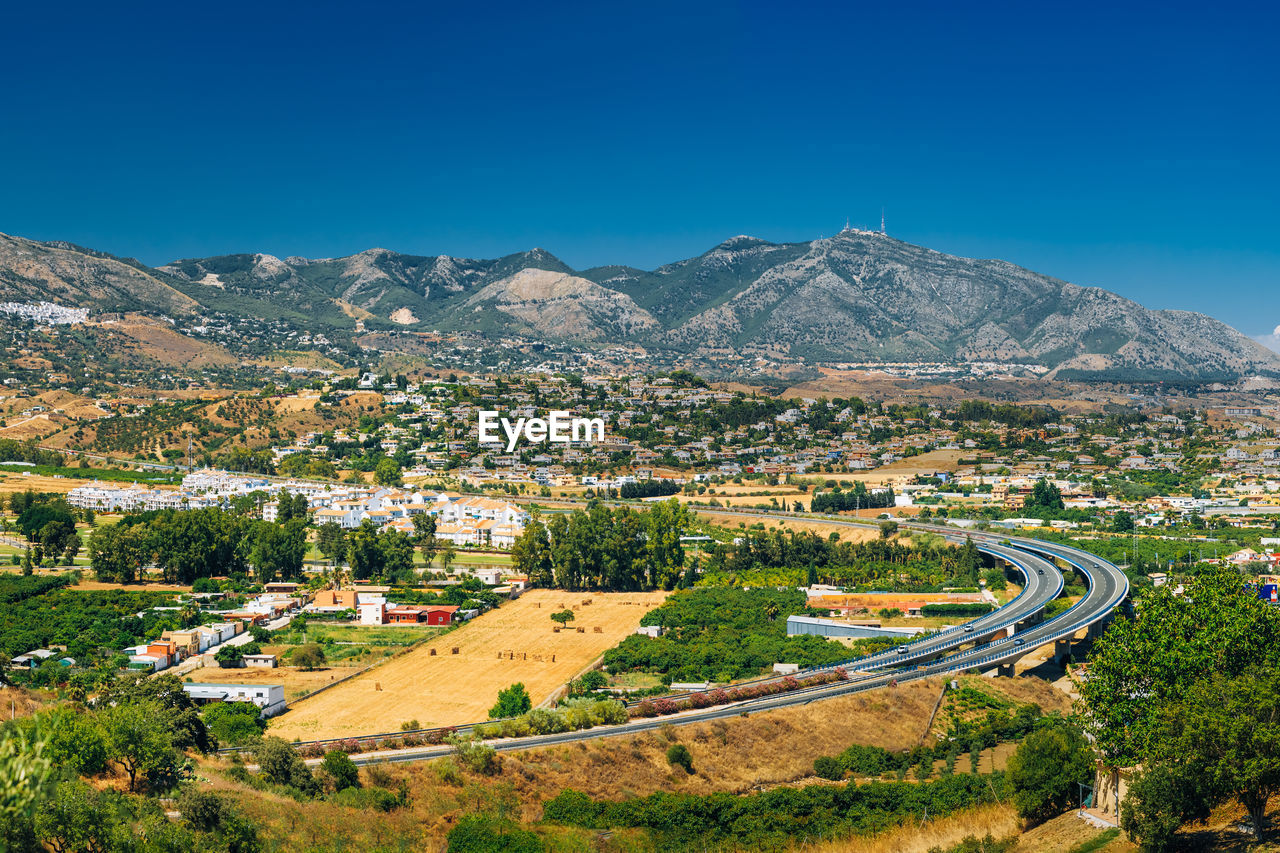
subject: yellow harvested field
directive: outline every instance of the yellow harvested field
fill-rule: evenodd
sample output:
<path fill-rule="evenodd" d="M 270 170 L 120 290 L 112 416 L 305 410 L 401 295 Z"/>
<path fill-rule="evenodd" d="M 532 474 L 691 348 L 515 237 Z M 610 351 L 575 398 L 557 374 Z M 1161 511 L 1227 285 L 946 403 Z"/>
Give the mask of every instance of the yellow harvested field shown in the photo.
<path fill-rule="evenodd" d="M 763 523 L 766 529 L 779 528 L 812 532 L 825 537 L 835 532 L 843 541 L 858 543 L 879 538 L 879 530 L 874 527 L 860 528 L 834 524 L 820 520 L 789 518 L 782 520 L 762 516 L 757 518 L 752 518 L 716 512 L 714 508 L 693 507 L 699 516 L 715 524 L 733 529 L 741 522 L 748 526 L 758 523 Z M 862 512 L 859 517 L 866 520 L 871 520 L 883 510 L 875 510 Z"/>
<path fill-rule="evenodd" d="M 845 484 L 861 481 L 869 486 L 878 486 L 909 481 L 916 476 L 929 476 L 939 471 L 954 472 L 960 467 L 960 458 L 972 458 L 976 451 L 936 450 L 903 459 L 868 471 L 837 473 L 816 473 L 804 475 L 801 479 L 807 481 L 818 481 L 833 480 Z"/>
<path fill-rule="evenodd" d="M 484 721 L 499 691 L 517 682 L 523 682 L 536 706 L 596 661 L 606 651 L 634 631 L 643 615 L 660 604 L 668 593 L 572 593 L 549 590 L 534 590 L 367 672 L 292 706 L 288 712 L 272 720 L 269 732 L 287 739 L 315 740 L 398 730 L 403 722 L 417 720 L 422 728 Z M 577 618 L 565 629 L 554 633 L 550 614 L 563 609 L 574 609 Z"/>
<path fill-rule="evenodd" d="M 75 487 L 86 484 L 90 480 L 29 474 L 25 475 L 19 472 L 6 471 L 0 474 L 0 493 L 22 492 L 29 489 L 38 492 L 58 493 L 65 494 Z"/>
<path fill-rule="evenodd" d="M 355 672 L 359 667 L 332 666 L 319 668 L 309 671 L 294 667 L 221 669 L 216 666 L 202 666 L 185 674 L 197 682 L 249 684 L 278 684 L 284 686 L 286 702 L 292 702 Z"/>

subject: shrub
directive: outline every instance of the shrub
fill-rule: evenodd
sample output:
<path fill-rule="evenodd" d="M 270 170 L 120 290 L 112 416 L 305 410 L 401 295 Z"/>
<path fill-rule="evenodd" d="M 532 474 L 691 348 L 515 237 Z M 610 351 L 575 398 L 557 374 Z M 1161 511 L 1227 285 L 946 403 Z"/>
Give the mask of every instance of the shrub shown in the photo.
<path fill-rule="evenodd" d="M 204 710 L 202 716 L 205 726 L 221 745 L 242 746 L 254 743 L 259 740 L 266 728 L 266 723 L 262 718 L 259 709 L 250 702 L 224 702 L 207 706 Z"/>
<path fill-rule="evenodd" d="M 279 785 L 293 787 L 304 793 L 313 793 L 316 787 L 314 778 L 293 746 L 278 737 L 268 737 L 263 739 L 254 752 L 262 776 L 268 781 Z"/>
<path fill-rule="evenodd" d="M 844 771 L 840 763 L 836 758 L 829 756 L 822 756 L 815 760 L 814 765 L 814 773 L 821 778 L 836 781 L 840 780 L 844 778 Z"/>
<path fill-rule="evenodd" d="M 337 792 L 329 800 L 341 806 L 365 810 L 374 810 L 384 812 L 390 812 L 401 804 L 400 798 L 395 794 L 383 788 L 377 787 L 364 788 L 348 787 Z"/>
<path fill-rule="evenodd" d="M 210 832 L 217 829 L 231 812 L 225 800 L 213 793 L 192 786 L 185 788 L 178 802 L 178 809 L 189 826 L 199 832 Z"/>
<path fill-rule="evenodd" d="M 448 834 L 448 849 L 449 853 L 531 853 L 542 853 L 544 846 L 536 834 L 520 827 L 511 821 L 480 814 L 465 815 Z"/>
<path fill-rule="evenodd" d="M 386 764 L 382 763 L 368 765 L 366 768 L 366 775 L 371 785 L 375 787 L 389 788 L 395 781 Z"/>
<path fill-rule="evenodd" d="M 592 704 L 590 710 L 591 717 L 596 724 L 603 725 L 619 725 L 626 722 L 628 718 L 626 708 L 621 701 L 613 699 L 597 700 Z"/>
<path fill-rule="evenodd" d="M 687 747 L 679 743 L 673 743 L 668 748 L 666 752 L 666 759 L 671 766 L 678 766 L 684 769 L 686 773 L 691 774 L 694 772 L 692 762 L 692 757 Z"/>
<path fill-rule="evenodd" d="M 472 738 L 453 735 L 447 740 L 454 748 L 454 757 L 461 766 L 470 771 L 484 775 L 491 775 L 497 772 L 499 764 L 495 749 Z"/>
<path fill-rule="evenodd" d="M 331 781 L 335 792 L 340 792 L 347 788 L 360 787 L 359 773 L 358 769 L 347 753 L 337 750 L 332 750 L 325 755 L 321 768 Z"/>
<path fill-rule="evenodd" d="M 308 671 L 313 670 L 326 662 L 326 656 L 322 647 L 316 643 L 309 643 L 295 649 L 291 656 L 292 663 Z"/>

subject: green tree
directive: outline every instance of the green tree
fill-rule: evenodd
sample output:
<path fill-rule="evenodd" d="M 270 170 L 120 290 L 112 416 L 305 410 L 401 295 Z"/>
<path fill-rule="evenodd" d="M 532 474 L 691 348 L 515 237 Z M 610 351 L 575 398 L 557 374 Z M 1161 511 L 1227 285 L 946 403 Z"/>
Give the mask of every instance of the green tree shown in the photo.
<path fill-rule="evenodd" d="M 351 787 L 360 787 L 360 782 L 358 769 L 347 753 L 340 750 L 331 750 L 325 755 L 321 768 L 331 781 L 335 792 Z"/>
<path fill-rule="evenodd" d="M 642 517 L 645 530 L 645 547 L 647 551 L 649 573 L 646 586 L 668 590 L 674 589 L 680 577 L 685 558 L 681 537 L 689 526 L 691 517 L 689 509 L 673 498 L 653 505 Z"/>
<path fill-rule="evenodd" d="M 361 522 L 360 526 L 350 532 L 347 559 L 354 580 L 364 580 L 382 576 L 385 568 L 385 559 L 377 528 L 370 520 L 366 519 Z"/>
<path fill-rule="evenodd" d="M 348 545 L 346 531 L 334 522 L 328 522 L 318 527 L 316 536 L 317 547 L 323 555 L 331 561 L 335 562 L 346 554 Z"/>
<path fill-rule="evenodd" d="M 1031 495 L 1027 499 L 1024 505 L 1024 509 L 1064 510 L 1063 498 L 1060 490 L 1055 483 L 1046 479 L 1041 479 L 1034 484 Z"/>
<path fill-rule="evenodd" d="M 294 787 L 305 793 L 313 793 L 316 788 L 315 780 L 299 753 L 288 743 L 281 738 L 270 736 L 263 739 L 254 752 L 255 759 L 259 766 L 259 771 L 264 778 L 275 784 Z"/>
<path fill-rule="evenodd" d="M 1088 783 L 1093 777 L 1093 756 L 1086 739 L 1080 730 L 1060 721 L 1031 733 L 1009 759 L 1007 773 L 1013 793 L 1013 803 L 1021 818 L 1038 823 L 1055 816 L 1065 810 L 1077 795 L 1079 783 Z"/>
<path fill-rule="evenodd" d="M 32 737 L 38 729 L 47 736 L 46 756 L 59 766 L 71 770 L 80 775 L 98 775 L 106 769 L 108 758 L 104 732 L 97 718 L 93 715 L 76 711 L 68 706 L 55 708 L 30 719 Z"/>
<path fill-rule="evenodd" d="M 309 643 L 295 649 L 292 654 L 291 659 L 295 665 L 306 671 L 311 671 L 324 664 L 327 660 L 323 647 L 316 643 Z"/>
<path fill-rule="evenodd" d="M 279 524 L 260 522 L 254 526 L 249 561 L 253 566 L 259 582 L 267 583 L 277 578 L 292 579 L 300 577 L 307 547 L 306 523 L 298 518 Z"/>
<path fill-rule="evenodd" d="M 439 547 L 439 542 L 436 537 L 437 522 L 435 516 L 428 512 L 422 512 L 413 516 L 413 522 L 415 530 L 414 539 L 415 543 L 423 555 L 424 563 L 429 566 Z"/>
<path fill-rule="evenodd" d="M 523 683 L 516 683 L 508 688 L 499 691 L 497 702 L 489 711 L 489 719 L 499 719 L 515 717 L 530 711 L 532 707 L 531 700 Z"/>
<path fill-rule="evenodd" d="M 1115 532 L 1122 533 L 1131 533 L 1134 529 L 1134 521 L 1133 517 L 1129 512 L 1121 510 L 1115 513 L 1112 520 L 1112 528 Z"/>
<path fill-rule="evenodd" d="M 374 474 L 375 481 L 378 485 L 389 486 L 399 486 L 403 483 L 401 466 L 393 459 L 389 458 L 382 458 L 375 467 Z"/>
<path fill-rule="evenodd" d="M 218 664 L 220 668 L 239 668 L 243 659 L 243 650 L 240 646 L 232 645 L 224 645 L 214 656 L 215 660 Z"/>
<path fill-rule="evenodd" d="M 266 729 L 266 723 L 257 707 L 247 702 L 223 702 L 207 706 L 203 714 L 204 721 L 210 732 L 220 745 L 235 746 L 243 746 L 257 741 Z"/>
<path fill-rule="evenodd" d="M 542 853 L 545 848 L 538 835 L 518 825 L 514 821 L 483 814 L 469 814 L 462 817 L 448 833 L 447 844 L 448 853 Z"/>
<path fill-rule="evenodd" d="M 457 555 L 456 549 L 452 541 L 446 541 L 440 553 L 440 563 L 443 571 L 448 572 L 449 568 L 454 561 Z"/>
<path fill-rule="evenodd" d="M 1085 722 L 1104 761 L 1114 766 L 1133 766 L 1146 760 L 1146 745 L 1154 742 L 1156 730 L 1167 710 L 1181 701 L 1211 672 L 1230 679 L 1267 664 L 1280 643 L 1280 612 L 1261 601 L 1242 584 L 1238 573 L 1226 567 L 1208 567 L 1186 584 L 1180 595 L 1166 585 L 1147 593 L 1135 618 L 1117 618 L 1095 644 L 1089 662 L 1089 677 L 1081 683 L 1081 697 L 1086 710 Z"/>
<path fill-rule="evenodd" d="M 1144 853 L 1159 853 L 1171 849 L 1176 832 L 1184 822 L 1195 819 L 1205 819 L 1209 814 L 1209 798 L 1201 795 L 1200 785 L 1194 777 L 1177 766 L 1165 764 L 1154 764 L 1143 769 L 1131 782 L 1121 807 L 1120 826 L 1136 842 Z"/>
<path fill-rule="evenodd" d="M 473 772 L 485 775 L 491 775 L 497 771 L 499 764 L 495 749 L 473 737 L 455 735 L 451 734 L 446 737 L 446 742 L 450 744 L 453 748 L 455 760 L 463 767 Z"/>
<path fill-rule="evenodd" d="M 142 567 L 151 561 L 153 551 L 147 531 L 143 525 L 110 524 L 96 528 L 89 537 L 88 546 L 91 566 L 99 580 L 118 583 L 131 583 L 138 579 Z"/>
<path fill-rule="evenodd" d="M 154 676 L 122 677 L 111 683 L 100 693 L 97 702 L 98 707 L 138 703 L 147 704 L 160 710 L 160 717 L 173 739 L 174 746 L 179 749 L 195 749 L 205 754 L 215 748 L 193 699 L 183 688 L 183 682 L 174 674 L 162 674 Z"/>
<path fill-rule="evenodd" d="M 555 612 L 550 615 L 551 620 L 563 626 L 574 620 L 576 618 L 573 611 L 569 609 Z"/>
<path fill-rule="evenodd" d="M 393 529 L 387 529 L 379 534 L 378 546 L 382 554 L 381 559 L 384 575 L 395 578 L 400 582 L 404 582 L 412 577 L 413 567 L 413 542 L 406 533 Z"/>
<path fill-rule="evenodd" d="M 895 521 L 884 521 L 879 524 L 880 536 L 883 539 L 890 539 L 899 531 L 899 524 Z"/>
<path fill-rule="evenodd" d="M 128 775 L 130 791 L 161 791 L 173 787 L 185 775 L 184 759 L 175 747 L 173 736 L 164 721 L 164 710 L 158 705 L 148 701 L 115 705 L 102 711 L 101 718 L 109 756 Z"/>
<path fill-rule="evenodd" d="M 20 851 L 32 848 L 34 836 L 33 825 L 37 812 L 52 793 L 55 774 L 54 766 L 45 754 L 46 742 L 41 738 L 32 738 L 19 727 L 0 728 L 0 851 Z"/>
<path fill-rule="evenodd" d="M 537 519 L 529 522 L 513 544 L 511 553 L 513 570 L 528 577 L 531 586 L 548 587 L 554 584 L 552 556 L 550 543 L 546 527 Z"/>
<path fill-rule="evenodd" d="M 1269 799 L 1280 791 L 1280 671 L 1269 666 L 1232 678 L 1216 673 L 1186 692 L 1182 700 L 1167 707 L 1147 754 L 1147 762 L 1177 769 L 1175 775 L 1192 775 L 1200 785 L 1199 798 L 1217 803 L 1233 798 L 1247 810 L 1260 839 L 1266 830 L 1265 811 Z"/>
<path fill-rule="evenodd" d="M 119 794 L 113 791 L 100 791 L 78 779 L 67 779 L 58 784 L 52 797 L 45 801 L 35 816 L 34 826 L 36 836 L 50 848 L 61 853 L 76 851 L 103 851 L 116 849 L 113 836 L 121 806 Z"/>
<path fill-rule="evenodd" d="M 220 828 L 231 815 L 230 805 L 224 798 L 212 792 L 193 786 L 187 786 L 178 800 L 178 808 L 186 824 L 198 832 L 213 832 Z"/>

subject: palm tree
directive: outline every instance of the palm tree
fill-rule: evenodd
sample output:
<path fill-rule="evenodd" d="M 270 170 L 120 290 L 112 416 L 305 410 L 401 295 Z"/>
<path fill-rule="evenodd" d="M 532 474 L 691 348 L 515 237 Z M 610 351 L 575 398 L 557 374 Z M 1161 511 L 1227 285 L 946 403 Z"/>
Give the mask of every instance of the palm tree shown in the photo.
<path fill-rule="evenodd" d="M 764 612 L 769 621 L 776 621 L 780 612 L 778 604 L 774 601 L 769 601 L 764 607 Z"/>

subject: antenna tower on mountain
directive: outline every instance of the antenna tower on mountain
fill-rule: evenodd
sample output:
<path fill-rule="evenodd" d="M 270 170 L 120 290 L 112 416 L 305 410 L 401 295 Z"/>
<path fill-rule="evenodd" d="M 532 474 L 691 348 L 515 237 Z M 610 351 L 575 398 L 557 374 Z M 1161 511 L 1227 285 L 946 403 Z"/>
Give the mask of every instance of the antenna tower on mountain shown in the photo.
<path fill-rule="evenodd" d="M 886 233 L 885 224 L 885 211 L 882 205 L 882 213 L 880 227 L 880 231 L 882 234 Z"/>

